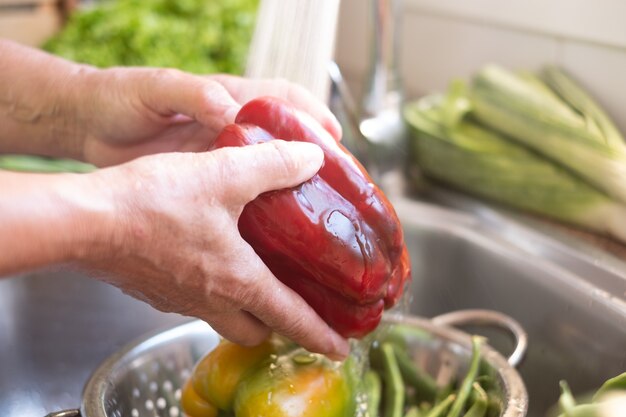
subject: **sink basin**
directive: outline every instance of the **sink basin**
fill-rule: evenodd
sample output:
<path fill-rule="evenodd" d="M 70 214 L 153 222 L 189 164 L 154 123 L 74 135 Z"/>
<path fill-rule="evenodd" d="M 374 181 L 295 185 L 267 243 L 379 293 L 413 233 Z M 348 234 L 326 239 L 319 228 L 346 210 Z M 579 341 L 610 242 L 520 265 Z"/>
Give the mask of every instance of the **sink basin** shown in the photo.
<path fill-rule="evenodd" d="M 606 379 L 626 369 L 626 266 L 614 258 L 563 243 L 516 222 L 503 221 L 496 216 L 475 215 L 405 198 L 393 201 L 404 226 L 413 264 L 413 281 L 408 306 L 413 314 L 429 317 L 454 310 L 469 308 L 486 308 L 506 313 L 519 321 L 529 333 L 529 351 L 520 369 L 529 394 L 531 417 L 543 417 L 559 396 L 558 381 L 565 378 L 577 394 L 594 389 Z M 3 417 L 37 417 L 56 410 L 79 406 L 81 399 L 81 391 L 88 377 L 105 358 L 139 335 L 186 321 L 181 316 L 159 312 L 109 286 L 66 271 L 52 269 L 0 281 L 0 334 L 7 336 L 0 338 L 0 409 Z M 494 347 L 506 354 L 513 348 L 506 334 L 480 329 Z"/>
<path fill-rule="evenodd" d="M 547 410 L 556 403 L 559 393 L 559 379 L 567 380 L 575 394 L 583 394 L 596 388 L 605 380 L 626 370 L 626 267 L 617 260 L 587 253 L 513 222 L 490 220 L 423 202 L 400 199 L 393 201 L 405 230 L 405 236 L 412 258 L 413 278 L 408 305 L 411 313 L 428 317 L 458 309 L 482 308 L 500 311 L 518 320 L 529 334 L 529 350 L 519 369 L 529 392 L 529 417 L 545 416 Z M 512 348 L 505 336 L 493 331 L 481 332 L 490 338 L 491 344 L 503 351 Z"/>

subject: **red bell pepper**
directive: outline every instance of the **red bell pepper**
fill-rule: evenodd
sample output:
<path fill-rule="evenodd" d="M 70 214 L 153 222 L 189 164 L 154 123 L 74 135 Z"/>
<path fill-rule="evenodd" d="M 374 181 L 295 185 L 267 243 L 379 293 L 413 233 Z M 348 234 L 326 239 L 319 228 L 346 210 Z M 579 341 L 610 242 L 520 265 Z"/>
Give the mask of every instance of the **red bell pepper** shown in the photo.
<path fill-rule="evenodd" d="M 276 277 L 299 293 L 329 325 L 345 337 L 361 337 L 373 330 L 379 322 L 384 308 L 391 307 L 397 302 L 410 275 L 409 259 L 400 224 L 392 206 L 356 159 L 311 117 L 294 109 L 290 104 L 278 99 L 267 97 L 253 100 L 242 107 L 233 124 L 226 127 L 212 145 L 212 149 L 233 146 L 244 146 L 276 139 L 310 142 L 319 145 L 323 150 L 325 158 L 323 166 L 313 178 L 296 187 L 262 194 L 244 208 L 239 221 L 239 229 L 244 239 L 250 244 Z"/>

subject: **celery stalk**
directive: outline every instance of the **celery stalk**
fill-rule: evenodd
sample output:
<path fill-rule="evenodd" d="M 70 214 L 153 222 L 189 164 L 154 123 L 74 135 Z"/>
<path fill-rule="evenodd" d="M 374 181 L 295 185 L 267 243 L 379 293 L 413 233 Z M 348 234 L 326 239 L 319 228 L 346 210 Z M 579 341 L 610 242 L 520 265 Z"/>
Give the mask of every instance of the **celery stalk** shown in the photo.
<path fill-rule="evenodd" d="M 626 145 L 617 143 L 608 144 L 597 129 L 589 129 L 587 121 L 566 103 L 556 99 L 554 95 L 545 94 L 532 82 L 496 66 L 488 66 L 477 74 L 472 85 L 471 91 L 472 113 L 484 124 L 519 141 L 525 145 L 557 162 L 595 186 L 622 202 L 626 202 Z"/>
<path fill-rule="evenodd" d="M 427 96 L 405 107 L 404 115 L 413 132 L 412 149 L 414 159 L 427 176 L 451 185 L 460 190 L 485 198 L 613 236 L 626 242 L 626 206 L 613 200 L 609 196 L 593 187 L 566 169 L 500 133 L 490 130 L 468 117 L 451 126 L 446 124 L 446 120 L 454 120 L 450 116 L 451 97 Z"/>
<path fill-rule="evenodd" d="M 557 67 L 549 66 L 544 69 L 542 73 L 543 77 L 548 85 L 569 105 L 576 110 L 586 119 L 598 126 L 608 146 L 624 147 L 624 138 L 610 118 L 598 104 L 572 79 L 563 71 Z"/>

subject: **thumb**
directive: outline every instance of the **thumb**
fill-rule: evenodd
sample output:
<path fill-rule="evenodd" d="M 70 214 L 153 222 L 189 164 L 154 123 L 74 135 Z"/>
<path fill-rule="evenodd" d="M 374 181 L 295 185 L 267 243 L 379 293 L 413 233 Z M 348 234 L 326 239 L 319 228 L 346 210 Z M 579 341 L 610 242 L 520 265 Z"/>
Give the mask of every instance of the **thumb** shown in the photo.
<path fill-rule="evenodd" d="M 256 198 L 260 194 L 269 191 L 293 187 L 309 179 L 317 173 L 323 163 L 324 155 L 320 147 L 311 143 L 292 141 L 273 140 L 268 142 L 236 148 L 223 148 L 212 152 L 217 153 L 223 153 L 227 158 L 226 167 L 222 172 L 225 182 L 231 184 L 229 196 L 238 200 L 233 202 L 244 205 Z"/>

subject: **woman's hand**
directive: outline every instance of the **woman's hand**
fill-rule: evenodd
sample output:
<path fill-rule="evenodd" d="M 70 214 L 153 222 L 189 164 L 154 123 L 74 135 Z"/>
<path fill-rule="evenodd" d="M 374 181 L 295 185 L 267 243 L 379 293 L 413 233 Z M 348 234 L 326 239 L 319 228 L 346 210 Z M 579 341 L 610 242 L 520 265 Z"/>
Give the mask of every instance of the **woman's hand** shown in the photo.
<path fill-rule="evenodd" d="M 315 174 L 323 161 L 323 152 L 313 144 L 276 141 L 259 145 L 204 152 L 224 126 L 232 122 L 242 102 L 261 95 L 280 95 L 314 116 L 339 140 L 340 127 L 330 112 L 304 90 L 282 81 L 251 81 L 229 76 L 200 77 L 178 71 L 146 68 L 117 68 L 102 70 L 79 65 L 9 42 L 0 41 L 0 153 L 24 153 L 81 159 L 101 166 L 120 165 L 83 175 L 43 175 L 0 172 L 0 276 L 59 263 L 78 262 L 126 292 L 162 310 L 196 316 L 212 324 L 216 330 L 233 341 L 248 344 L 258 343 L 272 328 L 310 350 L 339 358 L 347 355 L 348 345 L 296 293 L 276 279 L 238 232 L 237 221 L 244 206 L 262 192 L 298 185 Z"/>
<path fill-rule="evenodd" d="M 141 158 L 125 165 L 96 174 L 107 184 L 116 184 L 115 199 L 122 202 L 120 223 L 124 225 L 116 240 L 119 244 L 114 252 L 94 264 L 114 274 L 110 281 L 128 293 L 149 303 L 158 309 L 199 317 L 212 325 L 218 332 L 231 340 L 244 344 L 258 344 L 273 329 L 312 350 L 340 357 L 347 353 L 347 343 L 331 330 L 296 293 L 276 279 L 252 249 L 239 235 L 237 223 L 244 206 L 263 192 L 295 186 L 313 176 L 321 166 L 323 155 L 319 147 L 306 143 L 275 141 L 242 148 L 226 148 L 206 153 L 164 154 Z"/>
<path fill-rule="evenodd" d="M 198 76 L 171 69 L 141 68 L 114 68 L 102 70 L 68 61 L 12 42 L 0 40 L 0 153 L 20 153 L 80 159 L 101 166 L 118 164 L 143 155 L 176 151 L 205 151 L 222 128 L 233 121 L 240 106 L 254 97 L 266 95 L 280 96 L 314 117 L 339 141 L 341 133 L 339 124 L 330 111 L 303 88 L 280 80 L 250 80 L 226 75 Z"/>
<path fill-rule="evenodd" d="M 327 107 L 316 100 L 306 89 L 282 80 L 250 80 L 239 77 L 223 75 L 201 77 L 170 69 L 138 68 L 115 68 L 88 73 L 82 82 L 85 101 L 79 107 L 82 115 L 79 120 L 87 134 L 84 144 L 84 159 L 99 166 L 106 166 L 124 162 L 142 155 L 175 151 L 205 151 L 222 129 L 233 121 L 242 104 L 258 96 L 270 95 L 279 96 L 291 102 L 298 108 L 311 114 L 338 140 L 342 134 L 339 124 Z"/>
<path fill-rule="evenodd" d="M 71 174 L 48 175 L 0 173 L 0 212 L 4 216 L 0 226 L 0 276 L 52 264 L 73 263 L 80 265 L 99 278 L 120 287 L 123 291 L 164 311 L 199 317 L 209 323 L 226 338 L 244 344 L 257 344 L 273 329 L 312 350 L 338 358 L 347 355 L 347 343 L 329 327 L 300 296 L 276 279 L 250 246 L 242 239 L 237 228 L 238 218 L 245 205 L 263 192 L 295 186 L 313 176 L 322 164 L 323 154 L 317 146 L 301 142 L 272 141 L 264 144 L 199 153 L 171 153 L 146 156 L 121 165 L 81 175 Z"/>

